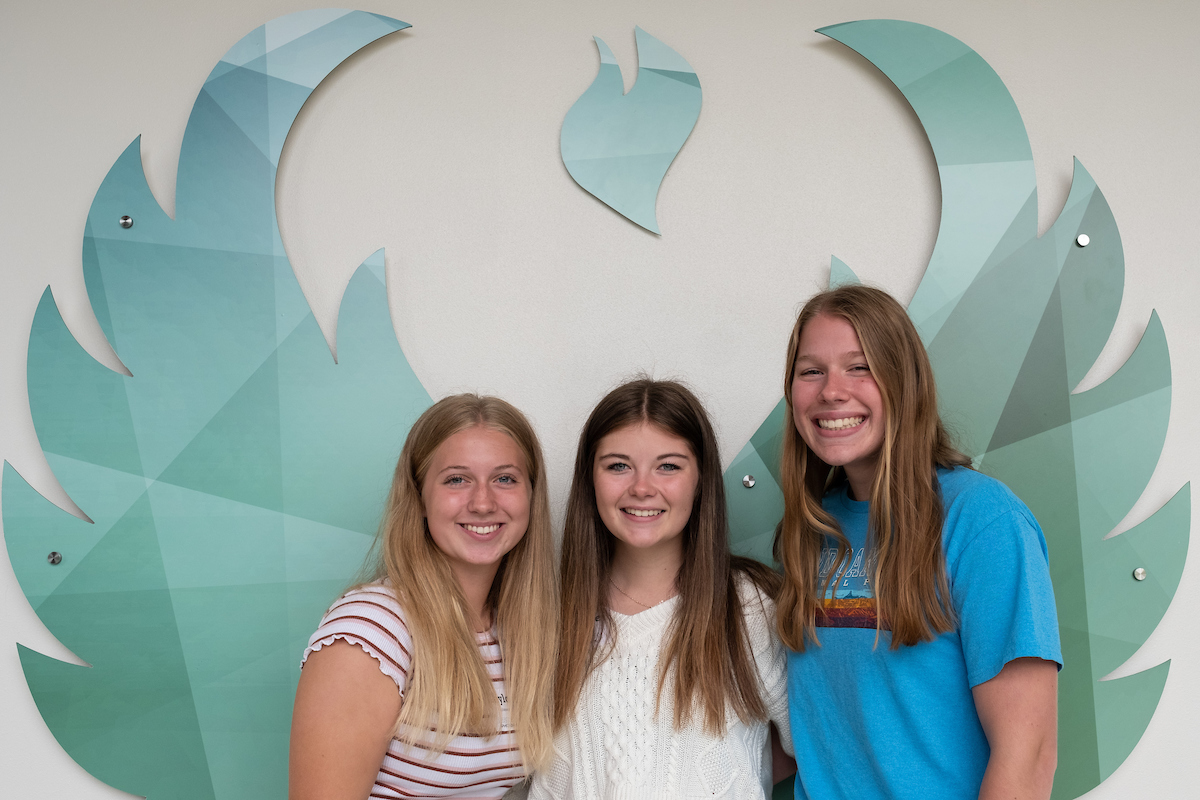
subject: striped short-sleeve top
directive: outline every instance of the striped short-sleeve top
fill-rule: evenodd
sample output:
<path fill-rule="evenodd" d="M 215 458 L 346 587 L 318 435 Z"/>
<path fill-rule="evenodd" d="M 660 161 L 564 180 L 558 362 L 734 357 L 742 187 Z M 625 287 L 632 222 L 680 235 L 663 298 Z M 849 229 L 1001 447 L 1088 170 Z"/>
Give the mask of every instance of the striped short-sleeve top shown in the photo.
<path fill-rule="evenodd" d="M 370 798 L 498 798 L 525 778 L 512 727 L 504 688 L 502 656 L 495 631 L 477 634 L 480 651 L 492 680 L 501 708 L 501 733 L 492 737 L 463 735 L 451 739 L 445 752 L 435 756 L 425 749 L 392 739 L 370 794 Z M 359 646 L 379 663 L 381 671 L 395 682 L 403 698 L 413 645 L 402 610 L 389 585 L 371 584 L 351 591 L 334 603 L 311 638 L 302 658 L 302 666 L 310 654 L 339 639 Z"/>

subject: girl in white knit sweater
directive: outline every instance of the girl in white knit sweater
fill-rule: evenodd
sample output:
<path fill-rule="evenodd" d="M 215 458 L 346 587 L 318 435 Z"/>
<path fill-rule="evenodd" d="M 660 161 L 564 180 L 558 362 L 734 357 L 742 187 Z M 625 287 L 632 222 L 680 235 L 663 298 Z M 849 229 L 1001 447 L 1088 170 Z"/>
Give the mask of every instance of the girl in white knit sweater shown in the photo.
<path fill-rule="evenodd" d="M 764 566 L 729 554 L 725 499 L 716 440 L 702 405 L 689 390 L 674 382 L 636 380 L 615 389 L 598 404 L 581 433 L 565 525 L 561 566 L 562 614 L 555 694 L 556 732 L 551 766 L 535 775 L 530 798 L 579 798 L 720 798 L 760 800 L 771 795 L 772 767 L 769 724 L 777 725 L 784 751 L 792 751 L 787 716 L 784 654 L 774 632 L 774 597 L 780 578 Z"/>

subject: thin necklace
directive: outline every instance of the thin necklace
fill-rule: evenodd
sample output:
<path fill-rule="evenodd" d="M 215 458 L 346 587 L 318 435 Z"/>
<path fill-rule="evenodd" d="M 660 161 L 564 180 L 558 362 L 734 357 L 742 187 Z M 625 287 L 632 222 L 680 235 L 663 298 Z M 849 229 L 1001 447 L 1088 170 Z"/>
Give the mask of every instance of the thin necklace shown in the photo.
<path fill-rule="evenodd" d="M 664 603 L 675 596 L 678 592 L 673 592 L 662 600 L 652 605 L 648 605 L 636 599 L 620 588 L 610 576 L 610 584 L 621 594 L 636 604 L 647 610 L 654 608 Z"/>

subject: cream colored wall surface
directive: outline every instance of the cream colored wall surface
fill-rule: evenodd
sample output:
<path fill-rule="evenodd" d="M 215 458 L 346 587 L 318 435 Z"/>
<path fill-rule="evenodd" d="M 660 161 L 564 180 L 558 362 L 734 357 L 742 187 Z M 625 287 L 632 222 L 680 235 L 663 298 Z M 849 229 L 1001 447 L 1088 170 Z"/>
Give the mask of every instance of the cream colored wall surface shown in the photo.
<path fill-rule="evenodd" d="M 1133 349 L 1153 308 L 1161 315 L 1173 358 L 1174 400 L 1167 444 L 1148 490 L 1120 529 L 1142 520 L 1200 471 L 1200 373 L 1196 221 L 1200 214 L 1198 3 L 1020 2 L 609 0 L 589 2 L 369 1 L 357 7 L 409 21 L 414 28 L 371 46 L 338 69 L 314 94 L 287 143 L 278 181 L 281 231 L 302 285 L 327 332 L 332 330 L 340 288 L 367 254 L 386 246 L 390 301 L 398 338 L 414 370 L 434 397 L 466 389 L 502 394 L 532 415 L 549 452 L 554 502 L 563 504 L 577 430 L 597 398 L 635 371 L 686 379 L 709 404 L 728 464 L 779 398 L 783 347 L 797 305 L 825 283 L 831 253 L 906 302 L 918 283 L 936 238 L 940 199 L 935 166 L 923 130 L 897 90 L 863 59 L 812 31 L 822 25 L 873 17 L 902 18 L 938 27 L 974 47 L 1003 78 L 1022 112 L 1036 158 L 1042 232 L 1054 221 L 1069 189 L 1073 155 L 1080 158 L 1105 193 L 1123 237 L 1127 272 L 1124 302 L 1112 338 L 1084 388 L 1108 377 Z M 94 192 L 117 155 L 139 134 L 150 186 L 173 214 L 174 170 L 187 115 L 206 74 L 230 45 L 266 20 L 309 6 L 280 0 L 45 2 L 17 4 L 0 5 L 0 430 L 0 456 L 56 503 L 69 504 L 42 457 L 29 415 L 24 366 L 30 323 L 42 290 L 50 284 L 69 326 L 97 359 L 116 364 L 86 303 L 80 256 L 85 218 Z M 595 34 L 611 45 L 631 85 L 635 72 L 635 24 L 677 49 L 697 70 L 705 95 L 700 120 L 658 194 L 659 239 L 618 216 L 573 183 L 558 157 L 558 131 L 565 112 L 596 75 Z M 1171 608 L 1155 633 L 1117 676 L 1173 660 L 1161 704 L 1137 750 L 1090 798 L 1194 797 L 1195 718 L 1200 711 L 1200 554 L 1193 555 Z M 5 557 L 0 559 L 0 791 L 6 797 L 97 799 L 125 796 L 88 776 L 66 756 L 42 722 L 21 673 L 15 642 L 75 662 L 29 609 Z"/>

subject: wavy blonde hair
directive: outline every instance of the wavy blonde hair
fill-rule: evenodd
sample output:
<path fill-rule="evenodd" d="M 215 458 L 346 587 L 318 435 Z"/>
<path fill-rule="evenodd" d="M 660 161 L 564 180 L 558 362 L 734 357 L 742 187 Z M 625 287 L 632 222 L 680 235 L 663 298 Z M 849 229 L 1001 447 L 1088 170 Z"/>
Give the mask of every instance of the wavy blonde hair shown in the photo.
<path fill-rule="evenodd" d="M 530 483 L 530 511 L 527 532 L 501 562 L 487 599 L 503 654 L 505 689 L 526 773 L 546 765 L 551 751 L 553 675 L 556 649 L 557 597 L 553 544 L 543 456 L 534 429 L 519 410 L 497 397 L 462 394 L 445 398 L 428 409 L 411 428 L 396 467 L 368 576 L 371 581 L 388 580 L 404 612 L 413 643 L 412 661 L 401 710 L 393 732 L 402 740 L 443 752 L 451 737 L 464 734 L 488 736 L 499 734 L 499 704 L 470 623 L 465 598 L 444 554 L 436 547 L 427 530 L 421 491 L 436 449 L 453 434 L 479 425 L 509 435 L 523 454 Z"/>
<path fill-rule="evenodd" d="M 830 584 L 849 558 L 850 544 L 833 517 L 822 506 L 823 495 L 846 479 L 843 468 L 827 465 L 805 443 L 795 426 L 791 388 L 803 327 L 818 314 L 840 317 L 853 326 L 882 399 L 886 430 L 869 499 L 870 504 L 868 545 L 873 557 L 872 575 L 879 625 L 891 628 L 891 649 L 930 640 L 955 627 L 942 545 L 943 509 L 936 480 L 936 467 L 969 466 L 969 459 L 954 448 L 938 414 L 934 376 L 924 345 L 903 307 L 884 290 L 852 284 L 823 292 L 810 299 L 801 311 L 790 335 L 784 379 L 784 392 L 787 404 L 781 468 L 785 510 L 776 538 L 776 558 L 784 566 L 785 580 L 777 605 L 779 637 L 791 650 L 804 651 L 807 640 L 819 645 L 815 621 Z M 824 579 L 819 579 L 818 562 L 827 537 L 837 542 L 837 556 Z"/>

